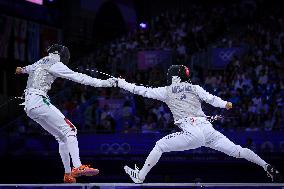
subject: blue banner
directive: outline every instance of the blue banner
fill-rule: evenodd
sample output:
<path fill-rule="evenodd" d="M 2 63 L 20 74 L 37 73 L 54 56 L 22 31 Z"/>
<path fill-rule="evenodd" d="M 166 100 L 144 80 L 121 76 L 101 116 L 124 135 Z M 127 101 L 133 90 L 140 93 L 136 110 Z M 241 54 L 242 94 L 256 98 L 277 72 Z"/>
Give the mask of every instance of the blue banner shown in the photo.
<path fill-rule="evenodd" d="M 164 134 L 112 134 L 108 135 L 86 135 L 79 137 L 79 142 L 82 147 L 81 152 L 87 155 L 94 154 L 110 154 L 121 155 L 125 154 L 138 155 L 143 155 L 148 154 L 155 145 L 157 141 L 165 136 Z M 226 136 L 233 142 L 244 147 L 248 147 L 254 151 L 261 152 L 284 152 L 284 132 L 237 132 L 221 132 Z M 198 148 L 200 149 L 190 150 L 182 153 L 217 153 L 216 151 L 208 148 Z"/>
<path fill-rule="evenodd" d="M 137 56 L 138 60 L 138 69 L 141 70 L 146 70 L 149 68 L 154 66 L 159 65 L 166 70 L 171 64 L 172 58 L 172 51 L 166 51 L 157 50 L 153 51 L 142 51 L 138 52 Z"/>
<path fill-rule="evenodd" d="M 226 67 L 226 66 L 234 57 L 235 56 L 239 57 L 244 51 L 244 49 L 239 47 L 235 47 L 231 48 L 215 48 L 211 49 L 211 68 L 220 69 L 222 69 Z"/>
<path fill-rule="evenodd" d="M 134 155 L 147 155 L 155 145 L 158 140 L 165 136 L 165 134 L 94 134 L 90 133 L 88 134 L 79 132 L 78 137 L 80 149 L 80 154 L 83 156 L 108 155 L 123 155 L 127 154 Z M 240 132 L 232 131 L 234 132 L 227 131 L 222 133 L 226 136 L 233 142 L 244 147 L 247 147 L 257 152 L 269 152 L 267 153 L 275 152 L 277 153 L 284 152 L 284 132 L 274 131 L 269 132 L 267 131 L 250 131 L 252 132 L 245 131 Z M 23 138 L 0 137 L 1 146 L 0 155 L 4 155 L 8 149 L 12 153 L 22 152 L 21 153 L 43 155 L 49 152 L 48 154 L 58 154 L 58 144 L 54 138 L 49 135 L 44 136 L 30 136 Z M 200 148 L 193 150 L 181 152 L 186 154 L 207 153 L 218 153 L 217 151 L 206 148 Z M 19 144 L 19 140 L 21 141 L 21 145 L 14 145 L 12 143 Z M 7 139 L 9 139 L 9 143 L 7 143 Z M 17 149 L 14 147 L 17 146 Z"/>

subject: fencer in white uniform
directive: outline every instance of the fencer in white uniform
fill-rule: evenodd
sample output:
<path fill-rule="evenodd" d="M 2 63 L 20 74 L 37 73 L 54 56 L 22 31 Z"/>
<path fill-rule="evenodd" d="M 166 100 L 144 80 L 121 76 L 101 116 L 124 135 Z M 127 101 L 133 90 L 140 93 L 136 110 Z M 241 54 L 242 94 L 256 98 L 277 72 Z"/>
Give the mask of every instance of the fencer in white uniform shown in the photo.
<path fill-rule="evenodd" d="M 218 97 L 206 92 L 203 88 L 198 85 L 194 85 L 189 82 L 189 70 L 186 66 L 180 65 L 174 65 L 169 68 L 167 76 L 168 86 L 155 88 L 140 86 L 126 82 L 124 79 L 118 79 L 118 87 L 126 90 L 132 93 L 145 97 L 160 100 L 167 104 L 173 115 L 175 123 L 182 131 L 170 134 L 157 141 L 155 146 L 148 156 L 142 169 L 140 170 L 135 166 L 134 170 L 127 166 L 124 167 L 125 171 L 135 183 L 142 183 L 150 170 L 157 163 L 164 152 L 179 151 L 194 149 L 204 146 L 217 150 L 231 156 L 238 158 L 243 158 L 260 166 L 266 171 L 273 181 L 277 181 L 280 175 L 278 171 L 272 166 L 268 164 L 252 151 L 235 144 L 220 132 L 214 129 L 201 108 L 201 102 L 204 101 L 215 107 L 228 109 L 232 108 L 232 103 L 225 101 Z"/>
<path fill-rule="evenodd" d="M 66 65 L 69 61 L 70 55 L 68 48 L 61 45 L 55 44 L 49 47 L 47 51 L 50 54 L 31 65 L 22 68 L 17 66 L 16 73 L 25 73 L 29 75 L 25 92 L 25 111 L 29 117 L 39 124 L 47 131 L 55 137 L 59 144 L 59 152 L 65 169 L 64 182 L 71 183 L 77 182 L 76 181 L 75 177 L 83 175 L 90 176 L 98 174 L 98 170 L 82 164 L 80 160 L 78 143 L 77 138 L 77 128 L 53 105 L 52 105 L 47 94 L 50 89 L 52 84 L 57 77 L 68 79 L 78 83 L 95 87 L 111 87 L 116 83 L 112 83 L 112 80 L 102 80 L 90 77 L 84 74 L 75 72 L 69 69 Z M 70 155 L 74 169 L 71 170 L 70 161 Z"/>

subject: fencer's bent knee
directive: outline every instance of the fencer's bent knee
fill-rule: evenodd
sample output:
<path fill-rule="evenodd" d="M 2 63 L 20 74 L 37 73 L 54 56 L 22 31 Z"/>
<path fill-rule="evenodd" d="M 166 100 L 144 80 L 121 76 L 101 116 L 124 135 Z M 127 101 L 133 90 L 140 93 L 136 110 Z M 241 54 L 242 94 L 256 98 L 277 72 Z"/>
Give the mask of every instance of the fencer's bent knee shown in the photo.
<path fill-rule="evenodd" d="M 68 138 L 73 137 L 75 137 L 76 139 L 77 135 L 77 130 L 75 126 L 67 119 L 65 117 L 64 121 L 65 121 L 67 125 L 63 127 L 61 127 L 61 130 L 60 128 L 62 136 L 59 137 L 61 141 L 62 139 L 65 143 L 66 142 Z"/>
<path fill-rule="evenodd" d="M 77 134 L 73 132 L 69 131 L 71 132 L 68 132 L 63 135 L 61 135 L 63 136 L 58 139 L 62 141 L 64 142 L 67 142 L 68 140 L 71 141 L 74 139 L 77 139 Z"/>
<path fill-rule="evenodd" d="M 72 142 L 77 140 L 77 135 L 73 133 L 71 134 L 73 135 L 64 135 L 56 137 L 55 137 L 59 144 L 62 143 Z"/>

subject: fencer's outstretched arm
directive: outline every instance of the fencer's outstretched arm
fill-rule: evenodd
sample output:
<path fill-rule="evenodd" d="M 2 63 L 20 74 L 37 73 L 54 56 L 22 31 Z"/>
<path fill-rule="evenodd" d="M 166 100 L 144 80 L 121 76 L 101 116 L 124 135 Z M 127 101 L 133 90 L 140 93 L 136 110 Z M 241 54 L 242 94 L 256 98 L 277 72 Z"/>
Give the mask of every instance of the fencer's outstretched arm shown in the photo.
<path fill-rule="evenodd" d="M 38 62 L 36 62 L 30 65 L 26 66 L 22 68 L 22 72 L 20 73 L 25 73 L 29 74 L 30 72 L 34 71 L 38 64 L 39 64 L 39 60 Z"/>
<path fill-rule="evenodd" d="M 110 79 L 106 80 L 97 79 L 81 73 L 75 72 L 68 68 L 67 66 L 60 62 L 57 62 L 49 68 L 49 72 L 55 76 L 71 80 L 75 82 L 96 87 L 111 87 L 115 85 L 115 82 Z"/>
<path fill-rule="evenodd" d="M 15 73 L 18 74 L 22 74 L 27 73 L 28 74 L 34 70 L 35 70 L 36 66 L 40 63 L 38 62 L 40 61 L 36 62 L 30 65 L 23 67 L 17 67 Z"/>
<path fill-rule="evenodd" d="M 118 87 L 119 87 L 130 92 L 134 94 L 140 95 L 144 97 L 155 99 L 162 101 L 164 101 L 166 98 L 166 87 L 151 88 L 151 87 L 138 86 L 134 84 L 130 83 L 127 82 L 123 79 L 118 78 Z"/>
<path fill-rule="evenodd" d="M 17 67 L 16 70 L 16 74 L 22 74 L 24 73 L 29 74 L 35 70 L 39 64 L 43 64 L 51 59 L 57 60 L 55 59 L 57 58 L 53 56 L 55 55 L 51 55 L 47 56 L 30 65 L 28 65 L 24 67 Z"/>
<path fill-rule="evenodd" d="M 208 92 L 201 87 L 197 85 L 196 86 L 196 90 L 197 94 L 201 100 L 202 100 L 210 104 L 215 107 L 224 108 L 228 109 L 232 108 L 232 104 L 233 103 L 229 102 L 223 100 L 219 97 L 213 95 Z"/>

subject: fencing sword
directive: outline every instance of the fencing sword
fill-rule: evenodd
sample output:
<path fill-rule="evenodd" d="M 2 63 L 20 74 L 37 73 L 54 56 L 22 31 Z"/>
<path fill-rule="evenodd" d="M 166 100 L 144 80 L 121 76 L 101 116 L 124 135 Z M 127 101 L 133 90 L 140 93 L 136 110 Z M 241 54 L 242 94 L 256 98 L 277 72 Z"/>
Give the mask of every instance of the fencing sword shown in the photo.
<path fill-rule="evenodd" d="M 111 78 L 117 78 L 109 74 L 99 71 L 96 69 L 83 68 L 83 70 L 87 71 L 96 72 L 100 74 L 105 75 Z M 76 70 L 79 70 L 81 68 L 76 68 Z"/>

